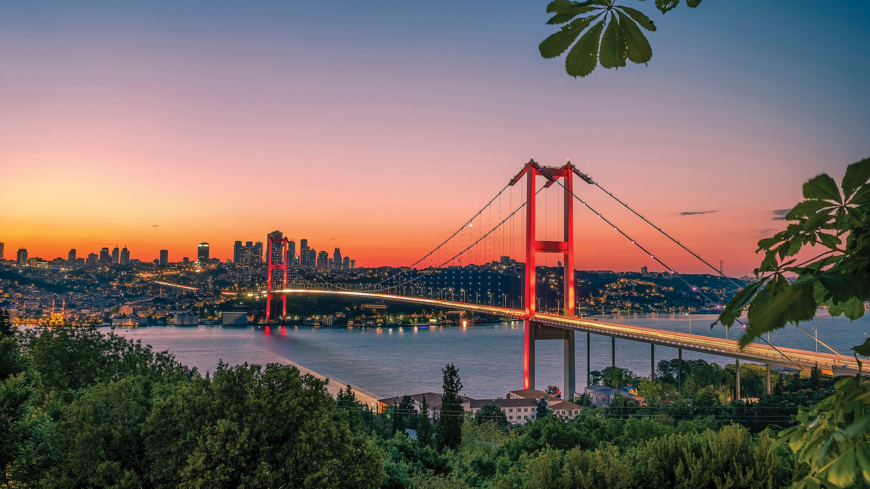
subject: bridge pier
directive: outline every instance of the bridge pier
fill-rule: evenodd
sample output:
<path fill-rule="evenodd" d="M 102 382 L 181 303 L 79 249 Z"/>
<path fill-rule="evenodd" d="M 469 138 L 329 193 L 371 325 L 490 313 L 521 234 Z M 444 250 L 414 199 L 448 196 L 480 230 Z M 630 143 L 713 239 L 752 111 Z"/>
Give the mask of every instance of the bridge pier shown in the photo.
<path fill-rule="evenodd" d="M 536 339 L 535 330 L 535 326 L 530 319 L 524 319 L 524 339 L 524 389 L 535 389 L 535 343 Z"/>
<path fill-rule="evenodd" d="M 739 400 L 740 398 L 741 393 L 740 376 L 740 364 L 739 359 L 735 359 L 736 363 L 736 390 L 735 399 Z"/>
<path fill-rule="evenodd" d="M 771 366 L 770 364 L 766 364 L 766 390 L 768 395 L 772 394 L 771 393 Z"/>
<path fill-rule="evenodd" d="M 678 386 L 678 392 L 682 393 L 681 392 L 681 383 L 682 361 L 682 350 L 680 347 L 678 350 L 678 374 L 677 378 Z"/>
<path fill-rule="evenodd" d="M 575 333 L 572 329 L 567 332 L 567 338 L 563 340 L 564 350 L 564 394 L 563 399 L 574 403 L 575 385 Z"/>
<path fill-rule="evenodd" d="M 611 365 L 612 367 L 616 367 L 615 360 L 615 337 L 611 337 L 612 341 L 612 360 Z"/>
<path fill-rule="evenodd" d="M 655 380 L 655 356 L 654 349 L 655 345 L 656 344 L 652 343 L 650 344 L 651 348 L 651 371 L 650 380 L 653 381 Z"/>
<path fill-rule="evenodd" d="M 590 353 L 591 349 L 590 345 L 591 335 L 588 331 L 587 333 L 586 344 L 587 347 L 586 352 L 586 361 L 587 381 L 586 385 L 589 386 L 591 382 L 591 374 L 590 376 L 591 366 Z"/>

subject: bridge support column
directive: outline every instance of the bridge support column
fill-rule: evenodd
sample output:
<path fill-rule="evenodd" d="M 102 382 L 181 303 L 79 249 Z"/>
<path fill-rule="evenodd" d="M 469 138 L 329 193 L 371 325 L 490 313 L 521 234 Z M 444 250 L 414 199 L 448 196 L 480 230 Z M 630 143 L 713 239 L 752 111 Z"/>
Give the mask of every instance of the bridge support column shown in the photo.
<path fill-rule="evenodd" d="M 736 361 L 736 390 L 735 399 L 739 400 L 740 398 L 741 393 L 740 376 L 740 364 L 739 359 L 735 359 Z"/>
<path fill-rule="evenodd" d="M 651 343 L 651 371 L 650 380 L 653 381 L 655 380 L 655 355 L 654 350 L 655 344 Z"/>
<path fill-rule="evenodd" d="M 766 390 L 768 395 L 772 394 L 771 393 L 771 368 L 770 364 L 766 364 Z"/>
<path fill-rule="evenodd" d="M 681 384 L 682 362 L 682 350 L 680 347 L 678 350 L 678 374 L 677 378 L 678 386 L 678 392 L 682 393 L 681 392 Z"/>
<path fill-rule="evenodd" d="M 611 337 L 612 341 L 612 365 L 610 366 L 614 367 L 616 366 L 615 361 L 615 337 Z"/>
<path fill-rule="evenodd" d="M 591 377 L 590 373 L 591 369 L 591 361 L 590 357 L 591 347 L 591 334 L 587 332 L 586 345 L 587 346 L 586 351 L 586 361 L 587 381 L 586 385 L 588 386 L 590 385 Z"/>
<path fill-rule="evenodd" d="M 572 402 L 574 401 L 575 385 L 575 333 L 572 329 L 567 332 L 567 337 L 564 341 L 564 394 L 563 399 Z"/>
<path fill-rule="evenodd" d="M 530 319 L 524 319 L 524 326 L 525 331 L 524 350 L 524 389 L 535 389 L 535 343 L 536 339 L 535 330 L 535 326 Z"/>

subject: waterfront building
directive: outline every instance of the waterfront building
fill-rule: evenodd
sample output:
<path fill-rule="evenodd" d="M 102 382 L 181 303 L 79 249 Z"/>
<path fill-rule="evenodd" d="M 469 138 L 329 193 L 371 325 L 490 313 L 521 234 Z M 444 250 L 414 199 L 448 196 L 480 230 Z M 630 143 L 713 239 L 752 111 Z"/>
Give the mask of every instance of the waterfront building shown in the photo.
<path fill-rule="evenodd" d="M 160 250 L 159 255 L 159 265 L 163 266 L 168 265 L 168 250 Z"/>
<path fill-rule="evenodd" d="M 120 265 L 129 265 L 130 263 L 130 253 L 126 246 L 121 250 L 120 257 Z"/>
<path fill-rule="evenodd" d="M 197 256 L 198 262 L 202 263 L 206 263 L 209 259 L 210 255 L 209 245 L 206 241 L 198 244 L 197 249 Z"/>
<path fill-rule="evenodd" d="M 76 249 L 71 249 L 68 254 L 68 261 L 73 262 L 75 261 L 77 257 L 77 253 Z"/>
<path fill-rule="evenodd" d="M 20 248 L 17 253 L 17 263 L 22 266 L 27 264 L 28 254 L 27 250 L 23 248 Z"/>

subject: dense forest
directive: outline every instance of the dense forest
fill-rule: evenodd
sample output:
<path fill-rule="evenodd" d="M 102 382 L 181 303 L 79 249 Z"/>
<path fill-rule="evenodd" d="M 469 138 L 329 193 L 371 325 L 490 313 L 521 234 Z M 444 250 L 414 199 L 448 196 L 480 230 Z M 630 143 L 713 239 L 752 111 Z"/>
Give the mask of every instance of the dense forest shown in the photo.
<path fill-rule="evenodd" d="M 780 396 L 766 396 L 754 405 L 709 400 L 707 408 L 688 401 L 705 389 L 652 410 L 624 403 L 607 409 L 589 408 L 573 420 L 547 415 L 522 427 L 509 426 L 500 411 L 482 410 L 475 418 L 457 409 L 462 386 L 457 369 L 449 364 L 444 370 L 444 401 L 439 419 L 430 419 L 407 405 L 393 407 L 382 413 L 374 413 L 358 402 L 349 386 L 335 400 L 326 392 L 326 383 L 284 365 L 219 365 L 217 371 L 205 374 L 186 368 L 165 352 L 88 328 L 41 328 L 17 331 L 0 318 L 0 459 L 3 487 L 228 487 L 456 487 L 533 488 L 786 487 L 809 471 L 787 447 L 777 443 L 764 415 L 790 395 L 791 406 L 812 401 L 814 391 L 787 383 Z M 416 440 L 404 434 L 407 428 L 416 430 Z M 620 381 L 612 372 L 602 382 Z"/>

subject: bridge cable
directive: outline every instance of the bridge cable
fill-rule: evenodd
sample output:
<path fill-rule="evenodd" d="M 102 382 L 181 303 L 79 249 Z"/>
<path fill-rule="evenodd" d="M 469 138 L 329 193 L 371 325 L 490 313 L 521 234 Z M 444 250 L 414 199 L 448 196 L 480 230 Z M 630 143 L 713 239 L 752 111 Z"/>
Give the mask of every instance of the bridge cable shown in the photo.
<path fill-rule="evenodd" d="M 660 264 L 673 275 L 687 285 L 692 291 L 697 293 L 712 303 L 714 302 L 705 294 L 699 290 L 696 290 L 695 287 L 678 274 L 671 268 L 641 245 L 634 240 L 614 224 L 571 191 L 566 188 L 559 180 L 555 180 L 564 190 L 570 194 L 592 212 L 594 213 L 635 245 L 650 256 L 654 260 Z M 790 361 L 790 358 L 777 348 L 771 344 L 761 336 L 759 338 Z M 746 329 L 747 325 L 738 318 L 736 320 Z"/>

